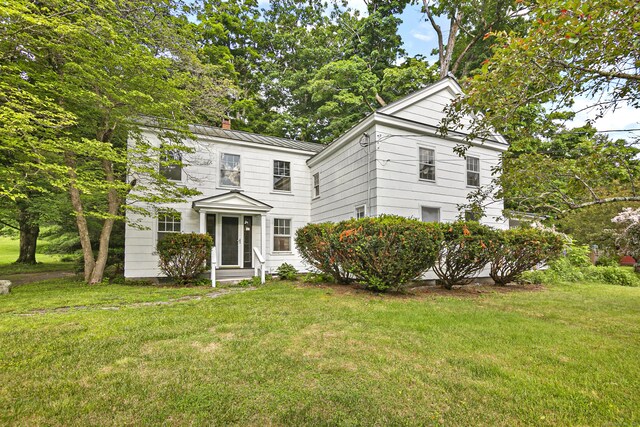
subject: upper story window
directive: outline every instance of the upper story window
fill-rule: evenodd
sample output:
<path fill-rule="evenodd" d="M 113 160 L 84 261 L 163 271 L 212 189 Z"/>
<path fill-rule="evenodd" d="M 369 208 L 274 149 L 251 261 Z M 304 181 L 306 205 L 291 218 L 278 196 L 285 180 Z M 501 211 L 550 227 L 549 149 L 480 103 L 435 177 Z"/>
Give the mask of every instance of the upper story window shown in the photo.
<path fill-rule="evenodd" d="M 467 156 L 467 185 L 469 186 L 480 187 L 480 167 L 479 158 L 475 157 L 471 157 Z"/>
<path fill-rule="evenodd" d="M 291 219 L 283 219 L 275 218 L 274 221 L 274 239 L 273 248 L 274 252 L 287 252 L 291 251 Z"/>
<path fill-rule="evenodd" d="M 362 206 L 357 206 L 355 209 L 355 218 L 358 219 L 364 218 L 366 216 L 366 212 L 365 205 L 360 205 Z"/>
<path fill-rule="evenodd" d="M 421 147 L 419 150 L 419 171 L 420 179 L 432 181 L 435 181 L 436 177 L 435 154 L 435 150 Z"/>
<path fill-rule="evenodd" d="M 273 189 L 277 191 L 282 191 L 291 192 L 291 173 L 290 162 L 274 160 L 273 177 Z"/>
<path fill-rule="evenodd" d="M 169 180 L 177 181 L 181 181 L 182 177 L 182 170 L 181 163 L 182 157 L 180 152 L 176 150 L 166 150 L 161 153 L 160 158 L 159 171 L 162 176 Z"/>
<path fill-rule="evenodd" d="M 478 214 L 472 210 L 465 210 L 464 215 L 465 221 L 480 221 L 480 218 Z"/>
<path fill-rule="evenodd" d="M 422 221 L 427 222 L 440 222 L 440 209 L 438 208 L 428 207 L 424 206 L 422 207 L 421 208 L 421 217 Z"/>
<path fill-rule="evenodd" d="M 314 197 L 318 197 L 320 194 L 320 184 L 319 173 L 315 173 L 313 176 L 313 191 Z"/>
<path fill-rule="evenodd" d="M 168 234 L 181 232 L 181 214 L 177 212 L 161 212 L 158 216 L 157 240 L 158 242 L 165 238 Z"/>
<path fill-rule="evenodd" d="M 221 154 L 220 173 L 220 186 L 236 187 L 240 187 L 241 181 L 240 156 L 232 154 L 223 153 Z"/>

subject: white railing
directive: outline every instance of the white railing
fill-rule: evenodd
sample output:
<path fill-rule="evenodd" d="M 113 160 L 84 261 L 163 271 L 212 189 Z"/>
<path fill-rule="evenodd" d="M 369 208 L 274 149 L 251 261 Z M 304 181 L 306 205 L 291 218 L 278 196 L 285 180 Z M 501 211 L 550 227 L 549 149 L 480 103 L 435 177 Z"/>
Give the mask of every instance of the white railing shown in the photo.
<path fill-rule="evenodd" d="M 258 269 L 260 269 L 261 284 L 265 284 L 265 260 L 260 251 L 257 247 L 253 247 L 254 257 L 254 276 L 258 276 Z"/>
<path fill-rule="evenodd" d="M 217 258 L 217 253 L 216 248 L 214 245 L 211 250 L 211 279 L 212 287 L 216 287 L 216 278 Z"/>

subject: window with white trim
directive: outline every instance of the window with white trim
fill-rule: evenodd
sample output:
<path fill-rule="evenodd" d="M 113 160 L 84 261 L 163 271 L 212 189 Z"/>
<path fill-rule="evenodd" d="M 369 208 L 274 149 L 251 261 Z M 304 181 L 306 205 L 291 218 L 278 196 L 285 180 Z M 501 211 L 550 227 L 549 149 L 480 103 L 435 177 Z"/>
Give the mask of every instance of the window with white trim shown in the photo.
<path fill-rule="evenodd" d="M 291 173 L 290 162 L 274 160 L 273 177 L 273 189 L 278 191 L 291 192 Z"/>
<path fill-rule="evenodd" d="M 320 194 L 320 184 L 319 173 L 315 173 L 313 176 L 313 179 L 314 197 L 318 197 Z"/>
<path fill-rule="evenodd" d="M 241 170 L 240 155 L 221 153 L 220 172 L 220 186 L 233 187 L 240 187 L 241 183 Z"/>
<path fill-rule="evenodd" d="M 427 222 L 440 222 L 440 208 L 436 208 L 432 207 L 422 206 L 421 209 L 421 217 L 422 221 Z"/>
<path fill-rule="evenodd" d="M 358 219 L 364 218 L 366 215 L 366 210 L 365 205 L 360 205 L 362 206 L 357 206 L 355 209 L 355 218 Z"/>
<path fill-rule="evenodd" d="M 466 210 L 464 213 L 465 222 L 466 221 L 480 221 L 480 218 L 478 214 L 472 210 Z"/>
<path fill-rule="evenodd" d="M 181 165 L 182 157 L 180 152 L 176 150 L 168 150 L 162 147 L 162 151 L 160 155 L 159 170 L 160 174 L 169 180 L 176 181 L 182 181 L 182 169 Z"/>
<path fill-rule="evenodd" d="M 419 175 L 421 180 L 435 181 L 436 177 L 435 154 L 435 150 L 427 148 L 419 147 Z"/>
<path fill-rule="evenodd" d="M 467 186 L 480 187 L 480 165 L 479 161 L 480 159 L 476 157 L 472 157 L 468 156 L 466 161 L 467 167 Z"/>
<path fill-rule="evenodd" d="M 166 211 L 158 214 L 157 240 L 158 242 L 164 239 L 168 234 L 177 233 L 181 233 L 181 214 L 177 212 L 170 212 Z"/>
<path fill-rule="evenodd" d="M 275 218 L 273 232 L 274 230 L 273 244 L 273 248 L 274 252 L 291 252 L 291 220 L 287 219 Z"/>

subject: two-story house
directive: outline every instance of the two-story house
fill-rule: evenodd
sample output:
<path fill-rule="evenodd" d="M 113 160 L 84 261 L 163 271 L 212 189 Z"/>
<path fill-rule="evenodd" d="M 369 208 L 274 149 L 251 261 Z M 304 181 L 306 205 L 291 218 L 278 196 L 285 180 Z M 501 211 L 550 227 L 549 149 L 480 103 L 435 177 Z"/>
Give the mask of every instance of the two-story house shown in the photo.
<path fill-rule="evenodd" d="M 191 142 L 196 152 L 184 156 L 184 169 L 169 168 L 165 171 L 168 177 L 199 190 L 203 195 L 183 203 L 155 207 L 158 213 L 157 218 L 141 218 L 129 212 L 129 219 L 144 225 L 143 229 L 127 226 L 125 245 L 125 277 L 157 277 L 161 275 L 155 250 L 157 241 L 168 233 L 185 232 L 208 233 L 214 237 L 217 262 L 221 271 L 228 269 L 238 276 L 254 265 L 257 251 L 265 258 L 267 270 L 272 271 L 286 261 L 302 271 L 307 269 L 297 253 L 294 244 L 295 230 L 311 222 L 337 221 L 354 217 L 394 214 L 430 221 L 453 221 L 459 216 L 458 206 L 465 203 L 469 192 L 490 181 L 492 168 L 498 164 L 500 154 L 508 148 L 507 143 L 499 134 L 488 140 L 472 141 L 466 157 L 459 157 L 453 150 L 456 144 L 465 143 L 465 135 L 450 131 L 445 138 L 437 132 L 445 107 L 462 92 L 455 79 L 447 78 L 373 112 L 330 145 L 323 145 L 205 126 L 193 126 L 191 130 L 197 138 Z M 506 224 L 492 219 L 501 215 L 502 206 L 500 202 L 489 209 L 484 223 L 499 228 L 506 228 Z M 144 136 L 154 144 L 160 143 L 153 128 L 147 128 Z M 170 207 L 178 214 L 162 212 Z"/>

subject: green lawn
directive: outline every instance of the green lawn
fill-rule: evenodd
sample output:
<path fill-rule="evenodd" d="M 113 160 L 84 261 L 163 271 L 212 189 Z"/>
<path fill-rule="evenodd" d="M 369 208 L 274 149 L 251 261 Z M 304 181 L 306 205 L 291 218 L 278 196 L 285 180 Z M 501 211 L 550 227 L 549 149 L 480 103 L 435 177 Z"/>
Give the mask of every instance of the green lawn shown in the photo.
<path fill-rule="evenodd" d="M 35 256 L 39 264 L 33 265 L 19 265 L 13 264 L 18 257 L 19 251 L 19 241 L 8 237 L 0 236 L 0 275 L 6 275 L 22 273 L 42 272 L 49 271 L 72 271 L 74 267 L 73 262 L 60 262 L 60 256 L 39 253 Z"/>
<path fill-rule="evenodd" d="M 274 282 L 258 290 L 157 306 L 125 305 L 133 302 L 165 300 L 212 291 L 204 288 L 165 288 L 101 285 L 94 287 L 62 280 L 16 287 L 10 296 L 0 296 L 0 424 L 88 425 L 161 424 L 225 425 L 230 424 L 273 425 L 640 425 L 640 289 L 603 285 L 558 286 L 545 290 L 460 296 L 390 297 Z M 77 309 L 53 310 L 68 305 Z M 111 306 L 124 304 L 118 311 Z"/>

